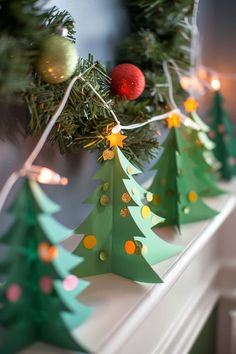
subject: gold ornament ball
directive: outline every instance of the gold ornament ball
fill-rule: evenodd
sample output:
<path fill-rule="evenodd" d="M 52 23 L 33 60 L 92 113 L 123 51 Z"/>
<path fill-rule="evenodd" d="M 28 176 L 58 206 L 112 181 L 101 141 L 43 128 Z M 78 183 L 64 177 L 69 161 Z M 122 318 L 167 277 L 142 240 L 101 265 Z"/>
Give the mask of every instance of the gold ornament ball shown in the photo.
<path fill-rule="evenodd" d="M 65 81 L 71 77 L 75 71 L 77 66 L 78 60 L 78 55 L 77 50 L 74 43 L 68 39 L 63 37 L 59 35 L 50 35 L 42 42 L 39 55 L 36 64 L 36 70 L 42 80 L 52 84 L 57 84 Z"/>

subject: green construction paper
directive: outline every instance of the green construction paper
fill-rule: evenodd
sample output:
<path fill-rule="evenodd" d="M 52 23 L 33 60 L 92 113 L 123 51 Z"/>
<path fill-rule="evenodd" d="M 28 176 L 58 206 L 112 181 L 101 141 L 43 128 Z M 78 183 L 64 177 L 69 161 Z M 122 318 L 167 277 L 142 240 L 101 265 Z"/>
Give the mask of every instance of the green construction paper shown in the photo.
<path fill-rule="evenodd" d="M 34 342 L 39 341 L 77 351 L 84 351 L 83 347 L 73 338 L 71 331 L 83 322 L 91 311 L 75 298 L 86 288 L 88 283 L 83 280 L 79 279 L 73 291 L 66 291 L 63 287 L 63 280 L 70 275 L 69 271 L 82 262 L 82 258 L 72 255 L 59 243 L 66 238 L 66 233 L 71 231 L 60 224 L 48 214 L 59 210 L 58 206 L 49 199 L 35 182 L 25 180 L 13 204 L 9 209 L 15 218 L 12 225 L 0 240 L 0 247 L 6 247 L 6 252 L 3 262 L 0 262 L 0 272 L 4 280 L 3 285 L 0 289 L 0 302 L 3 306 L 0 312 L 0 325 L 4 330 L 0 343 L 0 353 L 9 354 L 17 353 Z M 39 258 L 38 248 L 41 243 L 46 243 L 48 247 L 55 246 L 57 250 L 57 256 L 48 263 Z M 7 297 L 7 292 L 11 284 L 17 284 L 21 290 L 21 296 L 14 302 L 10 302 Z M 48 293 L 43 292 L 40 286 L 41 277 L 50 277 L 52 281 L 52 290 Z"/>
<path fill-rule="evenodd" d="M 174 225 L 180 228 L 180 225 L 183 224 L 210 218 L 216 215 L 218 213 L 206 205 L 201 198 L 202 189 L 198 191 L 197 178 L 194 171 L 201 166 L 194 165 L 194 156 L 191 156 L 190 144 L 188 140 L 187 129 L 184 125 L 179 128 L 171 128 L 168 136 L 163 145 L 164 150 L 161 156 L 157 162 L 153 167 L 153 170 L 158 170 L 149 189 L 153 193 L 158 195 L 160 200 L 157 206 L 150 202 L 150 206 L 154 212 L 159 212 L 161 216 L 165 218 L 165 221 L 159 226 L 167 226 Z M 189 192 L 195 192 L 197 195 L 197 200 L 194 202 L 190 202 L 188 198 Z"/>
<path fill-rule="evenodd" d="M 38 221 L 40 226 L 43 231 L 47 236 L 47 237 L 52 244 L 56 242 L 61 242 L 65 240 L 68 236 L 72 234 L 73 230 L 71 230 L 64 226 L 60 224 L 57 220 L 53 219 L 50 215 L 41 215 L 38 217 Z"/>
<path fill-rule="evenodd" d="M 232 124 L 228 115 L 224 107 L 223 97 L 219 91 L 216 91 L 213 98 L 212 108 L 210 113 L 211 117 L 211 135 L 213 140 L 215 144 L 215 148 L 213 151 L 216 157 L 220 163 L 219 173 L 222 178 L 226 180 L 230 180 L 236 173 L 236 142 L 233 123 Z"/>
<path fill-rule="evenodd" d="M 161 282 L 160 278 L 149 265 L 154 264 L 177 254 L 184 248 L 180 246 L 173 245 L 161 240 L 152 230 L 152 227 L 163 220 L 160 216 L 156 221 L 156 216 L 150 212 L 150 216 L 146 219 L 142 218 L 141 211 L 144 206 L 144 200 L 148 192 L 136 182 L 133 177 L 134 174 L 140 173 L 126 158 L 120 149 L 116 147 L 114 159 L 104 162 L 101 168 L 96 174 L 96 178 L 102 181 L 92 195 L 88 200 L 96 205 L 85 220 L 75 231 L 76 234 L 84 234 L 82 241 L 75 250 L 74 253 L 84 258 L 84 262 L 74 269 L 74 273 L 81 277 L 109 273 L 114 273 L 132 280 L 152 283 Z M 90 249 L 86 248 L 84 244 L 87 235 L 94 235 L 96 238 L 96 245 Z M 136 245 L 136 253 L 132 254 L 125 253 L 125 243 L 132 240 Z M 100 200 L 104 194 L 109 198 L 106 205 L 101 205 Z M 124 193 L 128 193 L 131 199 L 127 203 L 121 200 Z M 129 216 L 123 217 L 119 214 L 124 207 L 129 212 Z M 142 248 L 143 252 L 139 252 Z"/>
<path fill-rule="evenodd" d="M 213 150 L 215 147 L 215 145 L 212 140 L 210 140 L 207 134 L 210 130 L 210 127 L 201 119 L 197 113 L 198 112 L 193 112 L 189 114 L 192 119 L 198 126 L 200 130 L 196 132 L 199 138 L 199 139 L 207 151 L 208 150 Z"/>
<path fill-rule="evenodd" d="M 182 151 L 181 156 L 187 155 L 186 156 L 188 160 L 189 167 L 194 173 L 194 184 L 197 192 L 200 196 L 204 197 L 213 196 L 217 196 L 226 193 L 217 186 L 217 179 L 212 165 L 207 162 L 204 152 L 208 152 L 212 155 L 212 152 L 208 151 L 198 138 L 199 138 L 198 133 L 196 130 L 186 128 L 182 132 L 183 141 L 182 144 Z"/>

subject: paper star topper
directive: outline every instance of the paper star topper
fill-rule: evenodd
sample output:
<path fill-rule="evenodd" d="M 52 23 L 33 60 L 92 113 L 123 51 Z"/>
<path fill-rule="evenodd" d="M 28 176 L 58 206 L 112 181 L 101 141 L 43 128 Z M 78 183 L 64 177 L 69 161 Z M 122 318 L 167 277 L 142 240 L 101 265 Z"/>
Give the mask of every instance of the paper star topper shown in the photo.
<path fill-rule="evenodd" d="M 110 148 L 113 147 L 117 146 L 123 148 L 123 140 L 124 140 L 128 137 L 119 133 L 116 134 L 111 134 L 107 136 L 106 135 L 106 139 L 109 141 L 110 145 Z"/>
<path fill-rule="evenodd" d="M 181 124 L 180 123 L 180 116 L 179 118 L 178 114 L 172 114 L 168 117 L 170 118 L 167 118 L 168 128 L 172 128 L 174 127 L 179 128 Z"/>
<path fill-rule="evenodd" d="M 185 111 L 190 113 L 191 112 L 195 112 L 197 109 L 199 105 L 197 101 L 193 98 L 192 97 L 188 97 L 184 102 L 184 105 Z"/>

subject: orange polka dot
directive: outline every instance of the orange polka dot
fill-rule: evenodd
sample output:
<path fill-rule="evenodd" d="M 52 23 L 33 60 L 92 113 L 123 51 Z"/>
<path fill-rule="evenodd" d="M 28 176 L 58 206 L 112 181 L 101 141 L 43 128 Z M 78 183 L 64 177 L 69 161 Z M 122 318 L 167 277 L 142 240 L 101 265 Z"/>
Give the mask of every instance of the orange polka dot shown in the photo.
<path fill-rule="evenodd" d="M 48 254 L 49 244 L 45 242 L 43 242 L 39 244 L 38 249 L 39 258 L 43 261 L 46 262 L 48 261 Z"/>
<path fill-rule="evenodd" d="M 48 261 L 52 261 L 57 258 L 58 254 L 58 250 L 56 246 L 51 246 L 50 248 L 49 246 L 48 253 Z"/>
<path fill-rule="evenodd" d="M 136 245 L 135 245 L 134 241 L 129 240 L 125 242 L 125 247 L 124 247 L 127 254 L 131 255 L 135 253 L 136 249 Z"/>
<path fill-rule="evenodd" d="M 197 201 L 198 197 L 197 193 L 194 191 L 190 191 L 188 194 L 188 199 L 191 203 L 195 203 Z"/>
<path fill-rule="evenodd" d="M 83 240 L 83 244 L 85 248 L 89 249 L 93 249 L 96 245 L 97 241 L 95 236 L 93 235 L 86 235 Z"/>

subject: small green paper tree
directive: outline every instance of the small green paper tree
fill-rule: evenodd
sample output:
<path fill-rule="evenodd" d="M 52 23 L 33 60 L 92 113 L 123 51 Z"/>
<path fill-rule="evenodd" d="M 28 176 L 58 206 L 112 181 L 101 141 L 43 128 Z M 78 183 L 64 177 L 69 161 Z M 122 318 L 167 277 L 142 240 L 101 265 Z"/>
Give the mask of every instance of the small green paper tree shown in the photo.
<path fill-rule="evenodd" d="M 185 149 L 191 159 L 190 164 L 194 172 L 195 184 L 197 193 L 202 197 L 207 196 L 215 196 L 220 195 L 224 193 L 217 185 L 217 181 L 214 169 L 216 162 L 212 153 L 210 141 L 208 142 L 207 137 L 200 127 L 200 132 L 193 129 L 187 129 L 183 130 L 183 135 L 185 142 L 187 145 Z M 205 146 L 209 146 L 209 151 Z"/>
<path fill-rule="evenodd" d="M 84 234 L 82 241 L 75 250 L 74 253 L 84 258 L 84 262 L 75 268 L 74 273 L 79 276 L 88 276 L 106 273 L 114 273 L 132 280 L 152 283 L 161 282 L 160 278 L 150 265 L 160 262 L 179 253 L 182 249 L 182 246 L 173 245 L 166 242 L 161 239 L 152 231 L 152 227 L 163 219 L 151 212 L 149 207 L 143 203 L 152 199 L 153 195 L 145 190 L 134 180 L 133 175 L 140 173 L 125 157 L 117 146 L 114 151 L 110 151 L 111 156 L 109 161 L 106 161 L 94 177 L 102 181 L 91 197 L 86 201 L 96 205 L 91 213 L 75 231 L 76 234 Z"/>
<path fill-rule="evenodd" d="M 224 108 L 223 102 L 223 98 L 219 91 L 216 91 L 214 95 L 212 107 L 211 112 L 211 127 L 210 136 L 213 140 L 215 144 L 214 154 L 220 163 L 220 167 L 219 172 L 222 178 L 226 180 L 230 180 L 236 173 L 236 141 L 234 133 L 234 128 L 227 113 Z"/>
<path fill-rule="evenodd" d="M 198 187 L 196 180 L 197 176 L 195 176 L 194 171 L 198 166 L 194 166 L 194 162 L 190 152 L 189 146 L 186 137 L 186 127 L 182 126 L 179 128 L 174 127 L 170 129 L 169 134 L 163 145 L 164 150 L 161 156 L 152 169 L 158 171 L 149 189 L 157 197 L 153 199 L 158 201 L 157 205 L 152 204 L 152 210 L 155 212 L 159 212 L 161 216 L 165 217 L 165 220 L 162 225 L 165 226 L 176 225 L 179 229 L 181 224 L 183 224 L 210 218 L 216 215 L 217 212 L 208 207 L 202 200 L 199 194 Z"/>
<path fill-rule="evenodd" d="M 6 354 L 16 353 L 36 341 L 40 341 L 78 351 L 84 350 L 72 336 L 70 332 L 84 321 L 89 313 L 89 309 L 76 300 L 76 296 L 82 292 L 87 286 L 87 282 L 80 280 L 68 272 L 81 262 L 81 258 L 72 255 L 63 248 L 59 243 L 72 233 L 49 215 L 58 211 L 59 207 L 47 198 L 36 182 L 25 180 L 21 189 L 15 201 L 10 209 L 15 218 L 15 222 L 0 240 L 0 246 L 5 248 L 5 256 L 0 263 L 0 273 L 5 278 L 0 290 L 0 326 L 4 328 L 0 332 L 0 352 Z"/>

